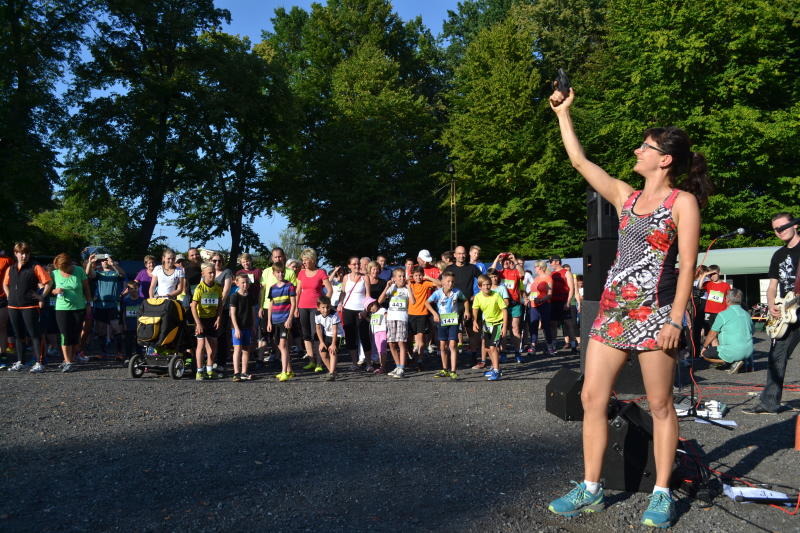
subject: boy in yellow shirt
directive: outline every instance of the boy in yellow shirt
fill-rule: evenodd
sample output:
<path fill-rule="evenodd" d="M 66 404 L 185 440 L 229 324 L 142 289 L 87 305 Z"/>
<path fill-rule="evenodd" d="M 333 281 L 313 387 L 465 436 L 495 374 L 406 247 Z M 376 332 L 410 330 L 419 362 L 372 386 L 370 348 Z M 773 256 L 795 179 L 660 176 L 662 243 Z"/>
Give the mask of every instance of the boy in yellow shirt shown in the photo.
<path fill-rule="evenodd" d="M 484 274 L 478 277 L 479 292 L 474 297 L 472 308 L 476 315 L 480 312 L 483 319 L 483 338 L 491 360 L 492 368 L 484 373 L 489 381 L 495 381 L 501 379 L 499 346 L 502 338 L 507 336 L 509 313 L 504 299 L 496 292 L 492 291 L 490 278 Z M 479 332 L 478 326 L 479 320 L 475 320 L 473 328 L 475 333 Z"/>
<path fill-rule="evenodd" d="M 201 267 L 202 280 L 195 289 L 190 306 L 195 323 L 195 335 L 197 339 L 196 360 L 197 371 L 195 380 L 213 379 L 217 377 L 213 369 L 214 357 L 217 344 L 217 336 L 220 323 L 220 305 L 222 297 L 222 287 L 215 282 L 215 276 L 214 265 L 205 262 Z M 206 365 L 204 370 L 202 365 L 204 352 L 206 356 Z"/>

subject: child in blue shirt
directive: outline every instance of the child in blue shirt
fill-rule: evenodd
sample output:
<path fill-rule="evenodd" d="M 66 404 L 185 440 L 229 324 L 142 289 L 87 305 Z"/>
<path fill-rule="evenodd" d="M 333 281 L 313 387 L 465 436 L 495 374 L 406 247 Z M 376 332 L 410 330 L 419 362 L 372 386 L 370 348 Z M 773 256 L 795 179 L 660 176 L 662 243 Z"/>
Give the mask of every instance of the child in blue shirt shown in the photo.
<path fill-rule="evenodd" d="M 143 299 L 140 295 L 139 290 L 140 285 L 138 281 L 129 281 L 126 285 L 126 289 L 123 293 L 121 304 L 121 312 L 124 322 L 124 349 L 126 365 L 134 353 L 139 351 L 136 339 L 137 321 L 139 316 L 141 315 Z"/>
<path fill-rule="evenodd" d="M 442 364 L 442 369 L 434 377 L 448 377 L 452 379 L 457 379 L 457 348 L 459 329 L 460 304 L 465 306 L 464 314 L 465 320 L 470 320 L 470 311 L 469 302 L 463 293 L 454 287 L 455 274 L 447 270 L 442 276 L 442 287 L 436 290 L 425 303 L 428 310 L 432 315 L 434 322 L 438 324 L 437 332 L 440 345 L 440 352 Z M 448 362 L 448 347 L 449 349 L 449 365 Z M 436 303 L 436 310 L 432 305 Z"/>

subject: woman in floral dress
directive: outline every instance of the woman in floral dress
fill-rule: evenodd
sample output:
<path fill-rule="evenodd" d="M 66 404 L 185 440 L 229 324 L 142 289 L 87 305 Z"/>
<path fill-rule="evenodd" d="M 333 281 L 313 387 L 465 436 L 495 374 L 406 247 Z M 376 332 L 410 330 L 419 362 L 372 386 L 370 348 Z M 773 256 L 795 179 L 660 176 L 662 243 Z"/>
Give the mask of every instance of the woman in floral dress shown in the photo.
<path fill-rule="evenodd" d="M 575 93 L 571 90 L 568 97 L 556 90 L 550 98 L 551 107 L 558 117 L 562 138 L 571 163 L 595 190 L 616 207 L 620 217 L 618 253 L 608 275 L 597 317 L 592 326 L 586 354 L 584 383 L 581 396 L 584 411 L 583 428 L 584 480 L 566 495 L 551 502 L 549 509 L 557 514 L 571 516 L 604 508 L 603 488 L 599 484 L 608 437 L 607 408 L 613 385 L 630 352 L 638 356 L 653 422 L 656 475 L 654 492 L 642 519 L 644 526 L 668 527 L 675 519 L 674 503 L 668 488 L 678 441 L 678 426 L 672 395 L 676 356 L 685 311 L 691 290 L 699 237 L 700 211 L 711 189 L 704 157 L 690 150 L 690 141 L 683 131 L 673 127 L 648 129 L 644 134 L 644 142 L 633 151 L 637 161 L 632 169 L 644 178 L 643 190 L 636 191 L 628 184 L 612 177 L 586 157 L 574 130 L 570 112 Z M 679 255 L 679 269 L 674 268 Z"/>

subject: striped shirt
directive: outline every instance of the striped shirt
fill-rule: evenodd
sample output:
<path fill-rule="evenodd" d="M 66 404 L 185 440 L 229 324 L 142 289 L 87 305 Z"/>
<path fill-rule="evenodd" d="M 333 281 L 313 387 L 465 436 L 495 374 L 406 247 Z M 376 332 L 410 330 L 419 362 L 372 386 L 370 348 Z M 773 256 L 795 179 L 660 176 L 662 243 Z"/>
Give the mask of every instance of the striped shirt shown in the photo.
<path fill-rule="evenodd" d="M 290 298 L 296 296 L 296 289 L 291 283 L 285 282 L 283 286 L 279 288 L 276 283 L 270 287 L 267 297 L 271 302 L 272 314 L 272 324 L 281 324 L 288 320 L 291 307 L 291 302 Z"/>

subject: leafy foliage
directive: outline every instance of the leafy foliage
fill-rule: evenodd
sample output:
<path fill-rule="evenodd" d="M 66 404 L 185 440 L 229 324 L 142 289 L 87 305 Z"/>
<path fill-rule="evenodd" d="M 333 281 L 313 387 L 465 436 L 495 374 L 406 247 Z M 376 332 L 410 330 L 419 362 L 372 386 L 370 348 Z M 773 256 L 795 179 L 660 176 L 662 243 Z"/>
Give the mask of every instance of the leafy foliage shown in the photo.
<path fill-rule="evenodd" d="M 92 195 L 98 188 L 109 189 L 135 222 L 135 230 L 129 234 L 131 246 L 143 251 L 150 245 L 154 228 L 167 207 L 179 206 L 182 190 L 196 178 L 187 172 L 196 157 L 190 135 L 197 124 L 198 101 L 188 88 L 193 86 L 202 52 L 196 36 L 202 31 L 213 30 L 230 15 L 226 11 L 215 9 L 211 0 L 157 0 L 150 2 L 131 0 L 107 0 L 103 6 L 105 15 L 96 21 L 94 35 L 89 42 L 90 61 L 82 64 L 75 70 L 75 81 L 71 96 L 78 109 L 61 137 L 69 150 L 66 173 L 71 179 L 92 185 L 86 189 Z"/>
<path fill-rule="evenodd" d="M 261 241 L 250 226 L 258 215 L 271 212 L 274 201 L 269 181 L 269 170 L 274 164 L 274 153 L 279 148 L 281 111 L 287 104 L 281 75 L 262 57 L 251 50 L 249 40 L 217 32 L 202 35 L 199 41 L 197 77 L 192 92 L 196 105 L 194 128 L 188 131 L 189 144 L 199 156 L 187 162 L 186 173 L 194 177 L 182 190 L 180 215 L 174 222 L 180 229 L 181 235 L 200 245 L 227 232 L 231 237 L 230 257 L 233 262 L 243 249 L 264 251 Z"/>
<path fill-rule="evenodd" d="M 90 12 L 88 0 L 64 0 L 56 3 L 37 0 L 6 0 L 0 7 L 0 174 L 4 183 L 0 190 L 0 245 L 10 245 L 12 241 L 31 237 L 27 225 L 33 213 L 54 206 L 51 197 L 53 186 L 59 181 L 55 169 L 57 148 L 50 134 L 66 116 L 56 91 L 56 83 L 64 74 L 70 60 L 74 60 L 82 39 L 82 28 Z"/>
<path fill-rule="evenodd" d="M 800 28 L 797 24 L 800 8 L 796 2 L 755 0 L 737 3 L 714 1 L 705 3 L 638 0 L 632 3 L 613 0 L 608 3 L 606 23 L 608 33 L 588 72 L 586 93 L 589 99 L 580 129 L 589 132 L 591 151 L 620 177 L 637 181 L 630 173 L 630 151 L 639 141 L 642 130 L 653 125 L 676 124 L 689 132 L 696 146 L 709 160 L 709 171 L 718 191 L 703 213 L 703 234 L 709 238 L 739 226 L 755 230 L 766 227 L 774 211 L 795 209 L 800 183 L 796 162 L 800 141 L 798 98 L 800 94 Z M 724 243 L 732 246 L 775 244 L 771 234 L 767 238 L 748 235 Z"/>
<path fill-rule="evenodd" d="M 443 153 L 435 143 L 439 125 L 436 100 L 431 97 L 438 82 L 435 70 L 426 60 L 431 53 L 432 38 L 417 21 L 403 25 L 386 0 L 332 0 L 325 6 L 314 4 L 311 13 L 276 11 L 273 33 L 266 35 L 266 43 L 286 68 L 298 106 L 297 137 L 283 165 L 283 211 L 330 263 L 342 260 L 355 250 L 365 253 L 382 252 L 393 256 L 418 247 L 420 242 L 442 241 L 439 202 L 432 193 L 437 184 L 429 177 L 445 167 Z"/>
<path fill-rule="evenodd" d="M 152 246 L 155 224 L 173 212 L 181 234 L 200 244 L 230 232 L 234 257 L 242 250 L 265 251 L 251 226 L 256 217 L 280 210 L 303 239 L 333 265 L 353 253 L 397 256 L 423 248 L 441 249 L 448 243 L 448 184 L 457 181 L 459 235 L 483 246 L 486 255 L 509 249 L 526 256 L 579 253 L 585 234 L 584 182 L 568 163 L 547 98 L 556 68 L 566 68 L 576 89 L 575 124 L 588 156 L 612 174 L 638 187 L 642 180 L 632 174 L 632 150 L 647 127 L 672 124 L 685 128 L 707 160 L 717 191 L 703 212 L 703 240 L 741 225 L 755 231 L 723 243 L 732 246 L 775 244 L 766 224 L 776 210 L 795 210 L 800 191 L 797 157 L 800 148 L 800 4 L 792 0 L 748 0 L 744 2 L 664 0 L 464 0 L 450 13 L 438 41 L 419 19 L 402 21 L 388 0 L 330 0 L 306 10 L 277 8 L 271 31 L 257 44 L 218 31 L 229 15 L 208 0 L 61 0 L 7 0 L 0 10 L 0 198 L 0 246 L 24 236 L 41 247 L 72 249 L 102 243 L 118 254 L 139 254 Z M 73 82 L 66 99 L 58 98 L 55 84 L 70 73 Z M 55 154 L 62 152 L 65 166 L 60 176 Z M 78 58 L 83 45 L 90 58 Z"/>
<path fill-rule="evenodd" d="M 577 253 L 583 240 L 582 226 L 585 222 L 584 185 L 565 160 L 558 135 L 552 128 L 552 113 L 544 103 L 551 66 L 561 58 L 569 64 L 578 64 L 588 53 L 598 30 L 593 21 L 597 18 L 590 4 L 584 4 L 584 16 L 550 17 L 553 1 L 544 6 L 515 5 L 504 20 L 480 31 L 468 45 L 463 60 L 456 70 L 453 86 L 448 98 L 450 121 L 441 138 L 455 162 L 462 215 L 468 234 L 491 252 L 512 249 L 521 254 L 540 257 L 550 252 Z M 574 35 L 574 42 L 584 42 L 586 46 L 571 48 L 572 57 L 565 57 L 565 51 L 554 48 L 567 33 Z"/>

